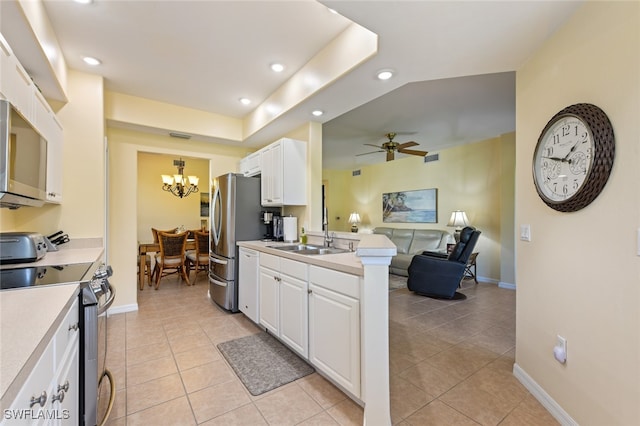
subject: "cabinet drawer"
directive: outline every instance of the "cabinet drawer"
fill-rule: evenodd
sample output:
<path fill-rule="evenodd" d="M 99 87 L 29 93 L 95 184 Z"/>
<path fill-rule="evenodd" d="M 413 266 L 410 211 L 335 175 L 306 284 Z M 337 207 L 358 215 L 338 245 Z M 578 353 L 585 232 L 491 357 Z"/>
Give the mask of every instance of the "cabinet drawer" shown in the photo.
<path fill-rule="evenodd" d="M 281 258 L 280 269 L 281 273 L 297 278 L 304 281 L 307 281 L 307 277 L 308 265 L 304 263 L 284 258 Z"/>
<path fill-rule="evenodd" d="M 348 274 L 341 272 L 314 266 L 310 266 L 309 271 L 309 281 L 314 284 L 334 291 L 360 300 L 360 277 L 355 275 Z"/>
<path fill-rule="evenodd" d="M 79 336 L 79 315 L 78 300 L 76 299 L 64 318 L 56 332 L 54 341 L 55 343 L 55 356 L 56 362 L 59 362 L 65 352 L 67 347 L 73 340 L 75 336 Z"/>
<path fill-rule="evenodd" d="M 52 340 L 48 345 L 19 392 L 11 407 L 13 409 L 20 410 L 31 408 L 34 412 L 38 412 L 43 409 L 50 407 L 51 396 L 49 390 L 52 378 L 55 371 L 54 364 L 54 343 Z M 31 400 L 39 398 L 46 391 L 46 397 L 43 397 L 44 402 L 43 407 L 38 403 L 31 405 Z"/>
<path fill-rule="evenodd" d="M 272 255 L 265 253 L 261 253 L 259 257 L 260 259 L 260 266 L 266 267 L 278 271 L 280 270 L 280 257 Z"/>

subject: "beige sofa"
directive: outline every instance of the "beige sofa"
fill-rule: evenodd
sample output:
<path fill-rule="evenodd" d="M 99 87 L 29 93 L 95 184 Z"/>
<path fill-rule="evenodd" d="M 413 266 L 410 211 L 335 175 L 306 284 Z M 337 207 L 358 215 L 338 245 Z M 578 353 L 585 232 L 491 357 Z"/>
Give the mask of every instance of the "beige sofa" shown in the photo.
<path fill-rule="evenodd" d="M 427 251 L 437 251 L 446 252 L 447 243 L 455 243 L 454 237 L 448 232 L 444 230 L 428 229 L 404 229 L 385 227 L 378 227 L 373 230 L 373 234 L 383 234 L 389 238 L 397 247 L 397 255 L 393 257 L 389 269 L 391 273 L 404 276 L 408 276 L 408 268 L 414 255 Z"/>

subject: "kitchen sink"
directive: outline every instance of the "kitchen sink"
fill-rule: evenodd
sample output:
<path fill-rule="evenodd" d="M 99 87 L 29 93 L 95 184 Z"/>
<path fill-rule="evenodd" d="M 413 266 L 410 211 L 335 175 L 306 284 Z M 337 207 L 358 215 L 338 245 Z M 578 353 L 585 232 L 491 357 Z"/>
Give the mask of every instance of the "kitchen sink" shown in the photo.
<path fill-rule="evenodd" d="M 319 246 L 300 244 L 294 244 L 296 245 L 274 246 L 267 246 L 267 247 L 279 250 L 292 252 L 293 253 L 308 255 L 317 255 L 336 254 L 349 252 L 349 250 L 337 248 L 330 248 Z"/>

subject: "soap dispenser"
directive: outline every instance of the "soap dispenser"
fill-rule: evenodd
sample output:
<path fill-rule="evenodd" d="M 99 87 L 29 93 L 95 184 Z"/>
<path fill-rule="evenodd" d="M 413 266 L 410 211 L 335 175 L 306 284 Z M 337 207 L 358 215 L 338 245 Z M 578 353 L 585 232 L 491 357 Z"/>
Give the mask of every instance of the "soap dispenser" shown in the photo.
<path fill-rule="evenodd" d="M 301 228 L 300 242 L 301 244 L 306 245 L 307 243 L 307 235 L 306 235 L 304 227 Z"/>

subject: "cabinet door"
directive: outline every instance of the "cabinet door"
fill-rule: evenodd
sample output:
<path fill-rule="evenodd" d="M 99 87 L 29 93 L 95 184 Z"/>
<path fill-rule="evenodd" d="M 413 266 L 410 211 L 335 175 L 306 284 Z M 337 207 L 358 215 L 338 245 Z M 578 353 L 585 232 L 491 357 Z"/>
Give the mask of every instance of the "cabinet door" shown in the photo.
<path fill-rule="evenodd" d="M 4 38 L 0 34 L 0 92 L 6 99 L 10 101 L 23 117 L 30 121 L 32 120 L 32 108 L 34 97 L 34 89 L 32 81 L 28 74 L 19 62 Z"/>
<path fill-rule="evenodd" d="M 79 388 L 80 384 L 79 377 L 79 358 L 78 337 L 66 348 L 65 356 L 61 361 L 58 368 L 58 373 L 52 383 L 51 392 L 51 403 L 50 407 L 56 421 L 50 424 L 69 425 L 73 425 L 80 424 L 79 403 Z"/>
<path fill-rule="evenodd" d="M 308 359 L 308 305 L 307 282 L 284 274 L 282 274 L 280 284 L 280 338 L 303 357 Z"/>
<path fill-rule="evenodd" d="M 259 272 L 258 259 L 259 261 L 258 252 L 241 247 L 239 250 L 239 265 L 238 288 L 238 296 L 239 310 L 245 314 L 248 318 L 257 323 L 259 322 L 258 291 Z"/>
<path fill-rule="evenodd" d="M 262 205 L 269 206 L 277 206 L 282 205 L 283 177 L 283 173 L 282 168 L 283 164 L 282 157 L 282 147 L 281 143 L 274 143 L 261 152 L 261 165 L 262 169 L 261 186 L 261 191 Z"/>
<path fill-rule="evenodd" d="M 355 396 L 360 398 L 360 318 L 359 301 L 350 297 L 310 284 L 309 307 L 309 359 L 313 364 Z"/>
<path fill-rule="evenodd" d="M 62 203 L 62 191 L 63 151 L 63 130 L 60 124 L 53 114 L 50 115 L 50 132 L 48 136 L 47 163 L 47 178 L 46 187 L 47 201 L 55 203 Z"/>
<path fill-rule="evenodd" d="M 259 323 L 275 335 L 279 335 L 279 323 L 278 319 L 279 303 L 279 273 L 269 268 L 260 267 L 259 292 Z"/>

